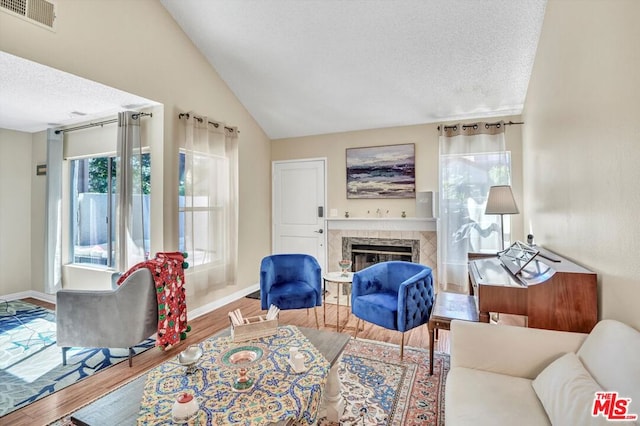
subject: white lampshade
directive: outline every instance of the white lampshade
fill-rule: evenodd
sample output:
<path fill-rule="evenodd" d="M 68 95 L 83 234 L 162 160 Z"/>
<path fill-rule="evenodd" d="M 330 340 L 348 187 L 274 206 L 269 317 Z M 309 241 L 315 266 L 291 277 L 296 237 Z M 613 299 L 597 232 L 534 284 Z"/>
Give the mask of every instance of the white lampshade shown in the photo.
<path fill-rule="evenodd" d="M 518 214 L 519 212 L 510 186 L 508 185 L 491 186 L 489 193 L 486 206 L 485 214 Z"/>

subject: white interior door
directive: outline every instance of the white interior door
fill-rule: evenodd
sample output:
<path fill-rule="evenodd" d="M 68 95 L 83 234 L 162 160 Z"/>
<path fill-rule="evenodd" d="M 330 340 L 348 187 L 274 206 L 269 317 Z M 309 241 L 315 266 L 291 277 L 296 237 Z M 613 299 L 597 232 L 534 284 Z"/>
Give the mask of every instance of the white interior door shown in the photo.
<path fill-rule="evenodd" d="M 274 254 L 287 253 L 301 253 L 313 255 L 324 270 L 326 265 L 325 192 L 325 159 L 314 159 L 313 160 L 279 161 L 273 162 L 273 201 L 273 245 L 272 250 Z"/>

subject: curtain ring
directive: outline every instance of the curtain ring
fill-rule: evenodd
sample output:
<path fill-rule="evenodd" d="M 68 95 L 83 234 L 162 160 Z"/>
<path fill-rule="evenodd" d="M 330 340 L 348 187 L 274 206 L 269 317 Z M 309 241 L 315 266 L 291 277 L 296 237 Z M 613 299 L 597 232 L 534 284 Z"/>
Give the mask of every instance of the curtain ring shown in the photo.
<path fill-rule="evenodd" d="M 485 123 L 485 129 L 489 129 L 489 124 L 487 123 Z"/>
<path fill-rule="evenodd" d="M 476 124 L 474 124 L 473 127 L 474 130 L 477 130 L 478 129 L 478 125 Z"/>

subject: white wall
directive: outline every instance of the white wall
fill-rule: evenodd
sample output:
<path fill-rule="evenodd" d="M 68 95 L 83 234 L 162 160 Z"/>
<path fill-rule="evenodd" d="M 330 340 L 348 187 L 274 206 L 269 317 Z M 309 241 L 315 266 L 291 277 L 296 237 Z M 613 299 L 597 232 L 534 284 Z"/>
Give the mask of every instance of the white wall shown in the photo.
<path fill-rule="evenodd" d="M 640 39 L 640 3 L 636 0 L 601 0 L 597 1 L 565 0 L 549 0 L 527 97 L 524 116 L 524 181 L 526 213 L 525 223 L 531 221 L 537 242 L 597 272 L 599 277 L 600 317 L 619 319 L 640 329 L 640 266 L 638 241 L 640 237 L 640 192 L 637 186 L 640 181 L 640 52 L 636 45 Z"/>
<path fill-rule="evenodd" d="M 35 177 L 35 170 L 31 161 L 32 155 L 31 134 L 0 129 L 0 295 L 13 293 L 31 289 L 31 271 L 30 264 L 32 244 L 31 237 L 31 180 L 45 180 L 40 176 Z"/>
<path fill-rule="evenodd" d="M 258 281 L 259 262 L 270 250 L 270 184 L 270 142 L 262 130 L 162 6 L 157 1 L 81 1 L 59 0 L 56 4 L 56 32 L 52 32 L 5 13 L 0 13 L 0 49 L 4 51 L 132 93 L 164 104 L 163 130 L 151 147 L 154 164 L 152 183 L 154 190 L 152 210 L 154 221 L 152 232 L 152 247 L 160 247 L 164 250 L 176 250 L 178 242 L 177 217 L 177 133 L 178 113 L 191 110 L 240 128 L 239 149 L 240 209 L 239 262 L 238 285 L 221 291 L 212 292 L 205 288 L 187 288 L 190 309 L 206 304 Z M 45 220 L 42 215 L 44 200 L 34 199 L 31 206 L 34 226 Z M 34 254 L 43 249 L 32 247 Z"/>

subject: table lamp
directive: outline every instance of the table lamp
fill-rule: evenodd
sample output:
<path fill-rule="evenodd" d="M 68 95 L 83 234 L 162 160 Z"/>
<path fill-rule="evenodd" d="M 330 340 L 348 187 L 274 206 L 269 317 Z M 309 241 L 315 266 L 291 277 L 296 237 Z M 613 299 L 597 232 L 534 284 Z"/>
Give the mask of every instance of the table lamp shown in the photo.
<path fill-rule="evenodd" d="M 497 186 L 491 186 L 489 192 L 486 207 L 485 214 L 499 214 L 501 222 L 501 247 L 504 251 L 504 227 L 503 216 L 506 214 L 518 214 L 519 212 L 510 185 L 499 185 Z"/>

